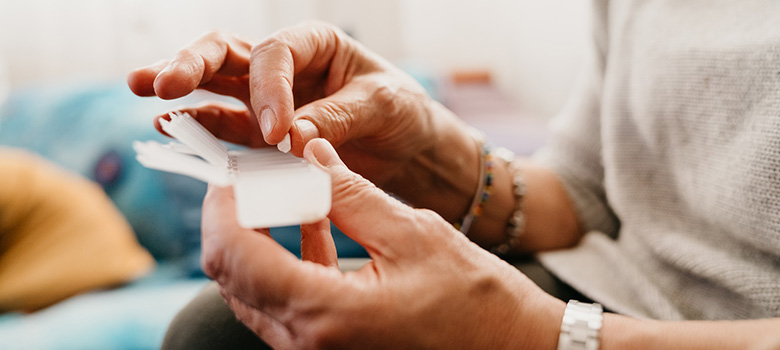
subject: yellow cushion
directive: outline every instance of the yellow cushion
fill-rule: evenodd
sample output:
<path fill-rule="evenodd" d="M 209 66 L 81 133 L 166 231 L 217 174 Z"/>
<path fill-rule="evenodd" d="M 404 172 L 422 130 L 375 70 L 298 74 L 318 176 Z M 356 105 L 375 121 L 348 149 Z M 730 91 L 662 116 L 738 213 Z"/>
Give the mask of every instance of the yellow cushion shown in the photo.
<path fill-rule="evenodd" d="M 13 310 L 32 311 L 48 306 L 61 300 L 87 290 L 113 286 L 141 276 L 153 267 L 154 261 L 148 252 L 139 245 L 131 228 L 99 186 L 77 175 L 63 170 L 32 154 L 0 147 L 0 312 Z"/>

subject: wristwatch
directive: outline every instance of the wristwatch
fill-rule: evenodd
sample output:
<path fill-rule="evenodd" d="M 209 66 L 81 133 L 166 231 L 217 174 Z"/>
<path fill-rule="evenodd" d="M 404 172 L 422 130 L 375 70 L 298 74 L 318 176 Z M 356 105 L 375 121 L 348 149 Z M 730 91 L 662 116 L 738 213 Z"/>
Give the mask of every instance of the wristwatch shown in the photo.
<path fill-rule="evenodd" d="M 598 350 L 599 346 L 599 331 L 602 325 L 603 313 L 603 309 L 601 305 L 597 303 L 592 304 L 580 302 L 576 300 L 570 300 L 568 303 L 564 313 L 557 350 Z"/>

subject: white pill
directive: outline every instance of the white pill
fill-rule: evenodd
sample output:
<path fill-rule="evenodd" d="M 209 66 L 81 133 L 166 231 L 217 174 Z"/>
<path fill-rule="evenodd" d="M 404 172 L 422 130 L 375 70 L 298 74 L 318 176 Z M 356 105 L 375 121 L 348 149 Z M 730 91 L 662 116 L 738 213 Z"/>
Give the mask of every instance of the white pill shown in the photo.
<path fill-rule="evenodd" d="M 281 142 L 277 144 L 277 146 L 278 150 L 282 152 L 287 153 L 291 150 L 291 145 L 290 134 L 288 133 Z"/>

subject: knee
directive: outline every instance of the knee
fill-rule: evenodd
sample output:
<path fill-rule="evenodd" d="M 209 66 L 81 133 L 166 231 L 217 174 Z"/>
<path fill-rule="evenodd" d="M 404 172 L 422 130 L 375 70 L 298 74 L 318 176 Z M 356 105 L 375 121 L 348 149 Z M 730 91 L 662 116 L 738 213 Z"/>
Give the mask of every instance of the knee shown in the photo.
<path fill-rule="evenodd" d="M 237 320 L 220 294 L 216 283 L 211 283 L 178 313 L 172 321 L 164 338 L 161 349 L 166 350 L 193 349 L 271 349 L 252 332 Z"/>

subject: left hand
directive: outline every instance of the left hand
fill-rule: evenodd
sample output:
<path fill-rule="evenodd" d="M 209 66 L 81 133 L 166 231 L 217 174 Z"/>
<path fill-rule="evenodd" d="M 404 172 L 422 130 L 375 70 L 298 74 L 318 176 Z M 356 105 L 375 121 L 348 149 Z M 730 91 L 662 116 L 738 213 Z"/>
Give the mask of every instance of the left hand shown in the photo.
<path fill-rule="evenodd" d="M 242 228 L 236 222 L 232 189 L 211 187 L 203 203 L 203 269 L 220 284 L 221 291 L 238 318 L 275 349 L 366 348 L 410 349 L 415 348 L 470 349 L 554 349 L 565 304 L 545 293 L 513 267 L 475 245 L 432 211 L 411 208 L 392 198 L 347 168 L 327 141 L 316 139 L 306 145 L 304 156 L 308 161 L 321 167 L 332 176 L 333 204 L 329 218 L 345 233 L 366 248 L 373 260 L 355 272 L 341 273 L 337 268 L 335 248 L 326 221 L 302 226 L 302 262 L 274 241 L 266 230 L 250 230 Z"/>
<path fill-rule="evenodd" d="M 207 34 L 181 50 L 169 60 L 135 70 L 128 75 L 128 86 L 138 95 L 174 99 L 201 89 L 236 98 L 246 104 L 246 109 L 218 103 L 212 103 L 179 110 L 190 114 L 219 139 L 252 147 L 264 147 L 277 144 L 289 134 L 292 154 L 300 157 L 307 142 L 314 138 L 324 138 L 336 146 L 341 157 L 351 168 L 376 184 L 416 205 L 435 209 L 453 221 L 466 211 L 478 181 L 479 148 L 463 122 L 440 104 L 432 100 L 415 80 L 334 26 L 315 22 L 282 29 L 256 45 L 235 35 L 221 32 Z M 154 121 L 160 132 L 159 118 L 169 118 L 163 114 Z"/>

